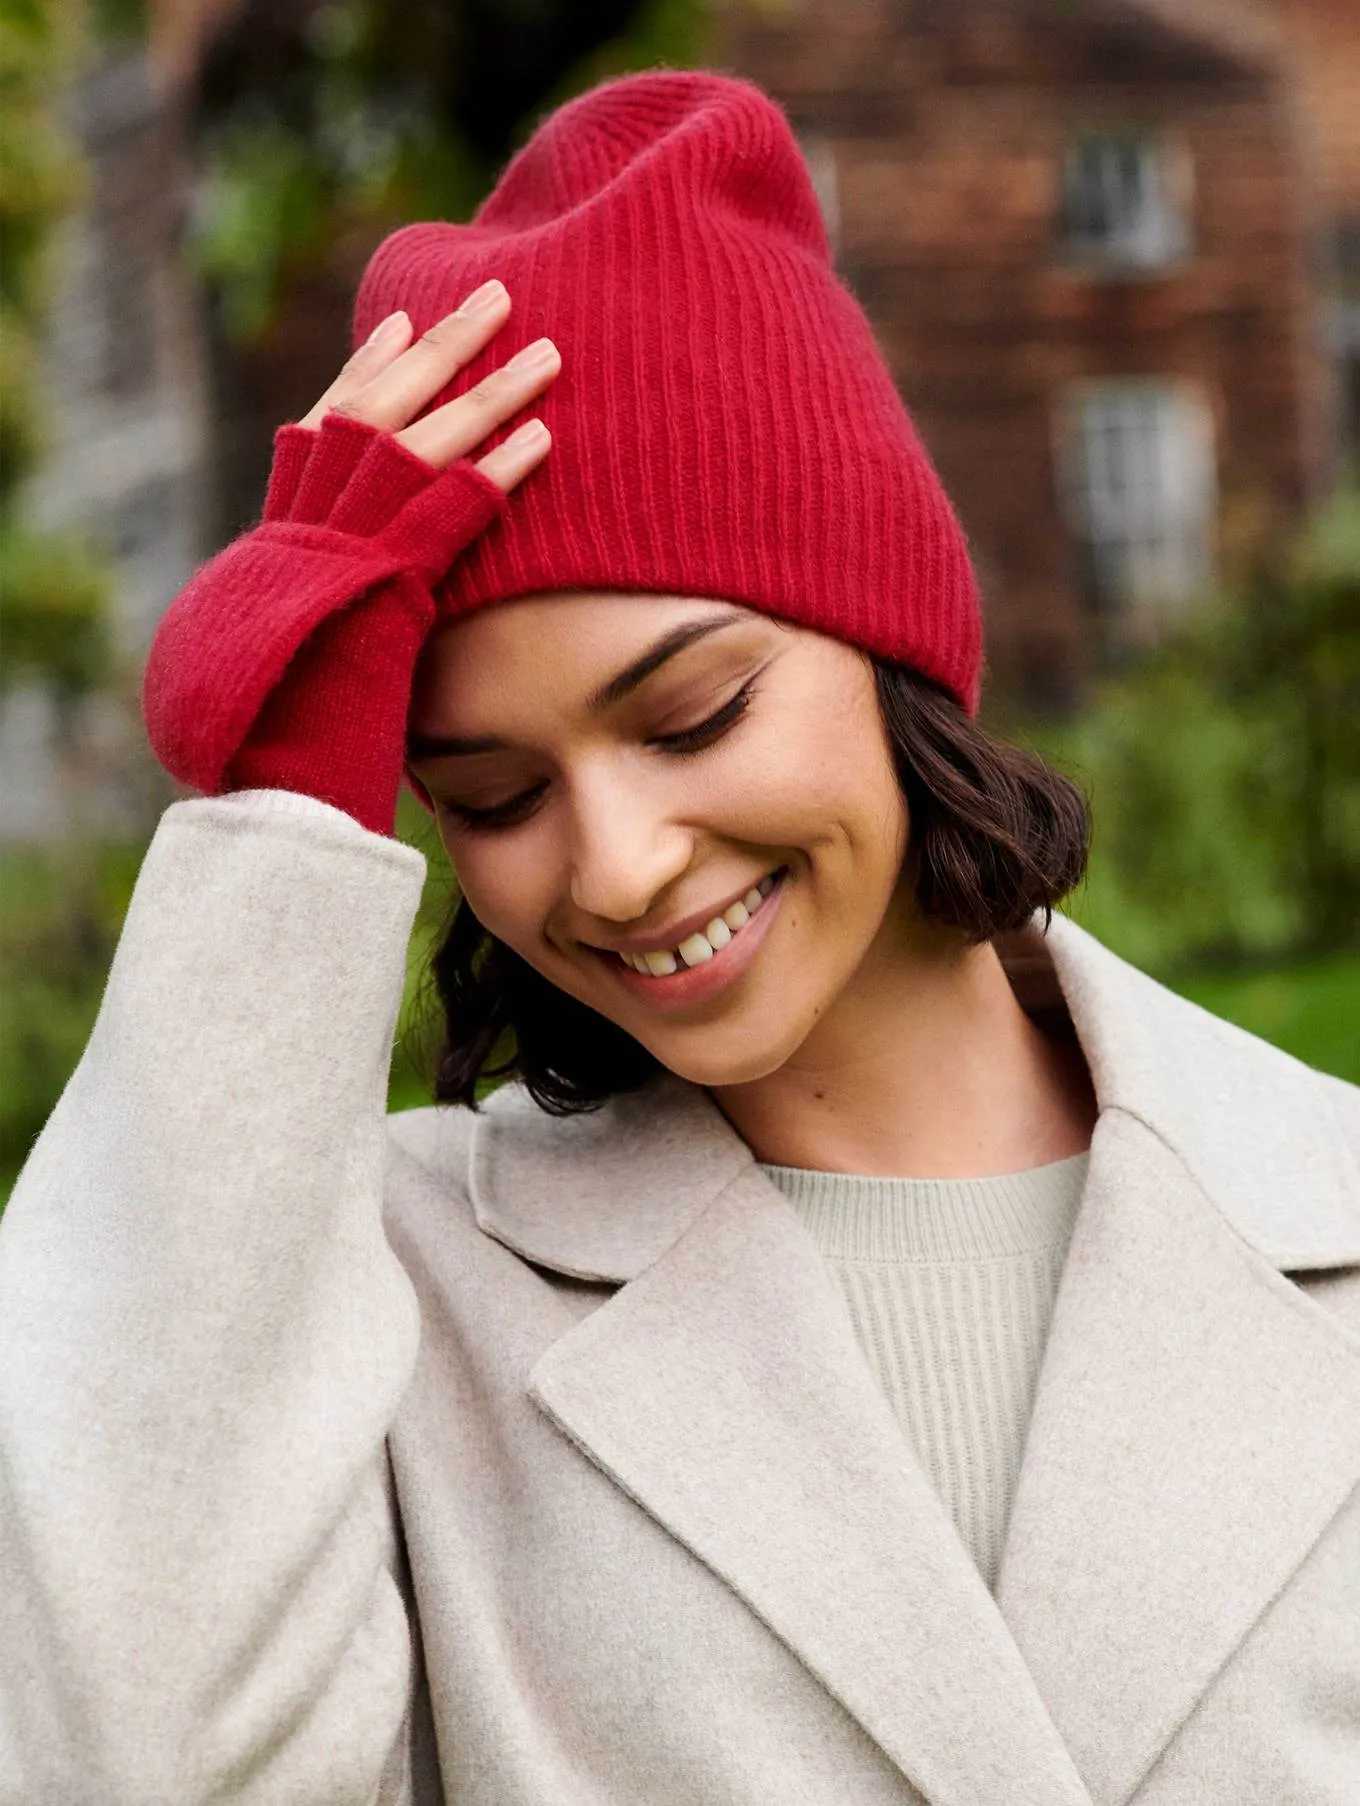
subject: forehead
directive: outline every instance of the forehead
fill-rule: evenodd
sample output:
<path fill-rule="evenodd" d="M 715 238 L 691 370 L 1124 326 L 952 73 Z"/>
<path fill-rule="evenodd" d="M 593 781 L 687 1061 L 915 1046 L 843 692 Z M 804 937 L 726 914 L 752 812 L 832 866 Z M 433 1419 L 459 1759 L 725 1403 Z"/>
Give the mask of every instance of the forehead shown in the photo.
<path fill-rule="evenodd" d="M 415 696 L 417 710 L 528 700 L 569 704 L 580 700 L 660 642 L 692 625 L 724 629 L 707 635 L 698 644 L 715 646 L 736 636 L 724 631 L 730 627 L 768 628 L 774 624 L 755 611 L 716 599 L 612 591 L 596 593 L 558 593 L 522 598 L 487 606 L 435 628 L 422 657 Z"/>

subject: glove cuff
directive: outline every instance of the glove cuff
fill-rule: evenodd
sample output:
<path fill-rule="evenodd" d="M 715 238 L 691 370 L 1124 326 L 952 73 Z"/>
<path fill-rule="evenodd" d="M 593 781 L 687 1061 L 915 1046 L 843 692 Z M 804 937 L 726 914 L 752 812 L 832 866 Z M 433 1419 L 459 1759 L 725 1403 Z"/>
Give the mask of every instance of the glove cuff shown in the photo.
<path fill-rule="evenodd" d="M 278 428 L 273 443 L 273 458 L 262 517 L 265 522 L 287 520 L 317 435 L 313 430 L 291 423 Z"/>

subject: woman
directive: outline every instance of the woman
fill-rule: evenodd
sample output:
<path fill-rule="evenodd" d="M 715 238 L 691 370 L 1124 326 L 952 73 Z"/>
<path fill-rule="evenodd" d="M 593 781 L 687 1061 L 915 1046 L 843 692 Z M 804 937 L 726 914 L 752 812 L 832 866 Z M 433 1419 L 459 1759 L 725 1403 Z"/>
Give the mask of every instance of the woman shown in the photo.
<path fill-rule="evenodd" d="M 469 227 L 413 226 L 379 250 L 358 297 L 356 356 L 305 421 L 281 431 L 264 521 L 200 572 L 163 623 L 146 677 L 147 724 L 168 767 L 205 795 L 170 808 L 148 855 L 89 1050 L 31 1158 L 0 1237 L 4 1801 L 597 1806 L 604 1802 L 978 1806 L 1342 1806 L 1360 1797 L 1360 1248 L 1356 1094 L 1179 1001 L 1055 917 L 1084 862 L 1085 810 L 1067 782 L 977 730 L 978 614 L 963 539 L 828 249 L 787 120 L 756 88 L 721 74 L 656 72 L 601 85 L 545 122 Z M 403 768 L 433 810 L 464 899 L 435 967 L 449 1032 L 438 1107 L 383 1121 L 384 1079 L 423 860 L 389 837 Z M 510 319 L 540 359 L 501 363 Z M 480 1082 L 515 1075 L 479 1110 Z"/>

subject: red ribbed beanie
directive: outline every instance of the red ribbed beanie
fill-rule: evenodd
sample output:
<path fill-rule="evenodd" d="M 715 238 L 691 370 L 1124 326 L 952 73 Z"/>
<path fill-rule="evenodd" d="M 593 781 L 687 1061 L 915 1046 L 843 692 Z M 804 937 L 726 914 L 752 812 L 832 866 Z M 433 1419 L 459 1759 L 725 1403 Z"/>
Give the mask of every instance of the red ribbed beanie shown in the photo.
<path fill-rule="evenodd" d="M 562 371 L 542 396 L 478 450 L 481 454 L 534 412 L 552 429 L 554 446 L 499 519 L 456 561 L 436 598 L 453 612 L 541 591 L 617 590 L 724 598 L 769 612 L 911 666 L 945 685 L 971 713 L 977 706 L 982 642 L 976 587 L 960 526 L 910 421 L 859 305 L 834 270 L 818 203 L 794 134 L 782 109 L 751 82 L 716 72 L 657 70 L 608 80 L 553 112 L 515 156 L 469 224 L 421 223 L 398 230 L 374 254 L 359 289 L 353 326 L 356 345 L 387 315 L 403 307 L 422 332 L 493 275 L 507 283 L 514 309 L 506 326 L 431 406 L 466 390 L 522 345 L 547 334 L 562 351 Z"/>

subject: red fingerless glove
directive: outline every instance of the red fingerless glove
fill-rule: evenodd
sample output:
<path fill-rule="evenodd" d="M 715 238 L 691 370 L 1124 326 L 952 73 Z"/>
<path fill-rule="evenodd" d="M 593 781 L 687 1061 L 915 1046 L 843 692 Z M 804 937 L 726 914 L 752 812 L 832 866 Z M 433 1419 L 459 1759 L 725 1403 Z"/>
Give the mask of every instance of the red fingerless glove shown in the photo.
<path fill-rule="evenodd" d="M 438 472 L 379 430 L 332 414 L 317 432 L 291 425 L 279 431 L 263 520 L 203 566 L 169 608 L 153 641 L 143 686 L 143 711 L 152 748 L 173 777 L 208 794 L 254 786 L 294 789 L 337 805 L 375 832 L 391 832 L 404 762 L 405 725 L 416 659 L 436 613 L 431 589 L 455 559 L 503 510 L 508 496 L 467 459 Z"/>

